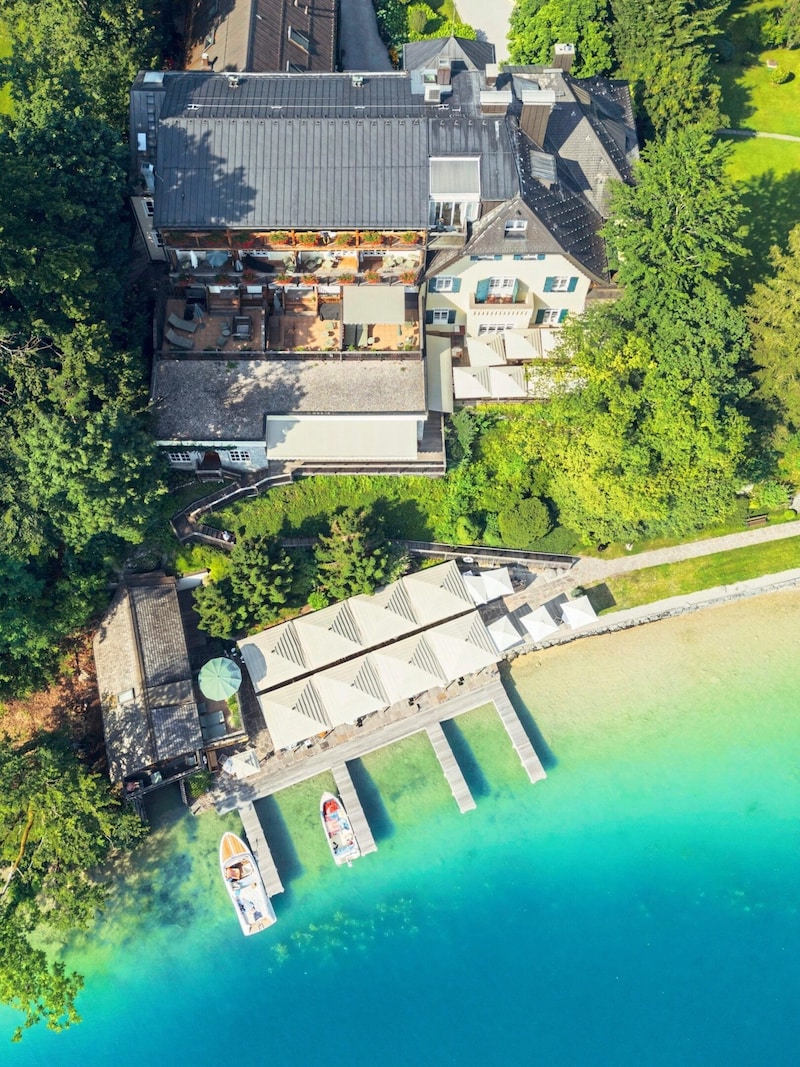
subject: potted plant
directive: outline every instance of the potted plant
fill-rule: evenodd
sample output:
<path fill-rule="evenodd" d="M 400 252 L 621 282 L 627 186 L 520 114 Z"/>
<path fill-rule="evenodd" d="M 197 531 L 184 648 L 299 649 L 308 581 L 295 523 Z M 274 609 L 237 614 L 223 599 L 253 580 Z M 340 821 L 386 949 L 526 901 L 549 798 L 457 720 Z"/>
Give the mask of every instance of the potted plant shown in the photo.
<path fill-rule="evenodd" d="M 375 231 L 362 231 L 360 234 L 360 244 L 365 245 L 376 245 L 380 243 L 381 237 L 380 233 Z"/>
<path fill-rule="evenodd" d="M 311 247 L 316 246 L 319 242 L 319 234 L 307 231 L 301 231 L 296 237 L 298 244 L 305 247 Z"/>
<path fill-rule="evenodd" d="M 315 275 L 309 273 L 302 275 L 301 280 L 303 284 L 308 285 L 312 285 L 316 284 L 317 279 Z"/>
<path fill-rule="evenodd" d="M 355 239 L 353 233 L 338 233 L 333 242 L 334 246 L 340 248 L 353 246 Z"/>
<path fill-rule="evenodd" d="M 241 277 L 244 282 L 251 283 L 259 280 L 258 272 L 250 268 L 247 268 L 242 272 Z"/>
<path fill-rule="evenodd" d="M 366 282 L 370 284 L 374 284 L 380 281 L 380 275 L 378 271 L 372 270 L 368 270 L 365 274 L 365 278 Z"/>
<path fill-rule="evenodd" d="M 419 233 L 412 231 L 406 231 L 401 235 L 401 239 L 404 244 L 413 245 L 419 243 Z"/>
<path fill-rule="evenodd" d="M 270 245 L 289 245 L 292 243 L 290 234 L 285 231 L 274 231 L 268 235 L 268 241 Z"/>
<path fill-rule="evenodd" d="M 413 284 L 417 279 L 417 272 L 413 270 L 406 270 L 400 273 L 400 281 L 406 284 Z"/>
<path fill-rule="evenodd" d="M 338 281 L 343 284 L 352 284 L 355 280 L 355 275 L 351 273 L 344 273 L 338 276 Z"/>
<path fill-rule="evenodd" d="M 274 278 L 275 283 L 284 284 L 288 283 L 292 280 L 292 276 L 288 274 L 284 273 L 278 273 Z"/>

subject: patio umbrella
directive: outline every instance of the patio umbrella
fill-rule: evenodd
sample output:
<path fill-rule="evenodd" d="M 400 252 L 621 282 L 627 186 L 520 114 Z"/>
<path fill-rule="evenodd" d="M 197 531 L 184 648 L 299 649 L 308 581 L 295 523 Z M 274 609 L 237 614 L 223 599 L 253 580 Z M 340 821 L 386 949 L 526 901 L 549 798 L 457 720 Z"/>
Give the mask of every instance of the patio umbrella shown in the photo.
<path fill-rule="evenodd" d="M 225 658 L 216 658 L 206 663 L 199 673 L 198 684 L 204 696 L 210 700 L 223 701 L 237 692 L 242 680 L 240 668 L 232 660 Z"/>
<path fill-rule="evenodd" d="M 213 268 L 218 268 L 224 265 L 228 258 L 228 254 L 220 251 L 215 251 L 207 255 L 206 260 L 209 265 Z"/>

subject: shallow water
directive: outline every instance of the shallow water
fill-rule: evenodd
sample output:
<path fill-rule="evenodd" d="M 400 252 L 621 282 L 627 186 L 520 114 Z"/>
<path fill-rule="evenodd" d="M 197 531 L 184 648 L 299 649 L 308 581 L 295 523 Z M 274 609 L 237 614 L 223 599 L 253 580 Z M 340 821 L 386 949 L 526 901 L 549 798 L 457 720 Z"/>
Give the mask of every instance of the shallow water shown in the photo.
<path fill-rule="evenodd" d="M 378 852 L 342 870 L 333 866 L 318 821 L 319 794 L 331 784 L 326 776 L 261 803 L 260 810 L 288 889 L 275 903 L 279 924 L 254 938 L 243 939 L 217 873 L 216 846 L 223 828 L 237 828 L 237 817 L 169 818 L 136 855 L 102 923 L 69 952 L 69 963 L 86 973 L 81 1025 L 59 1036 L 37 1028 L 4 1055 L 3 1063 L 86 1065 L 174 1059 L 200 1067 L 228 1062 L 299 1065 L 522 1064 L 547 1060 L 557 1064 L 794 1064 L 800 940 L 800 728 L 795 697 L 800 595 L 770 596 L 527 657 L 514 665 L 509 689 L 530 711 L 552 756 L 548 780 L 531 787 L 495 713 L 487 708 L 462 717 L 448 730 L 479 806 L 460 816 L 424 735 L 380 751 L 352 768 L 378 842 Z M 12 1014 L 1 1013 L 0 1025 L 11 1032 Z"/>

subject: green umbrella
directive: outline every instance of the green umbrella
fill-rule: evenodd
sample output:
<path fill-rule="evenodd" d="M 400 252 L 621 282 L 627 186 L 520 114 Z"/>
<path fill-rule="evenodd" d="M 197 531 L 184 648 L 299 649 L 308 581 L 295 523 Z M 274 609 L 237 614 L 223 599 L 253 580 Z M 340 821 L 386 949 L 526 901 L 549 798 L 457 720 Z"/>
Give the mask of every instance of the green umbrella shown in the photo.
<path fill-rule="evenodd" d="M 232 660 L 225 658 L 216 658 L 206 663 L 199 672 L 198 683 L 203 695 L 210 700 L 224 701 L 237 692 L 241 684 L 242 678 L 240 668 Z"/>

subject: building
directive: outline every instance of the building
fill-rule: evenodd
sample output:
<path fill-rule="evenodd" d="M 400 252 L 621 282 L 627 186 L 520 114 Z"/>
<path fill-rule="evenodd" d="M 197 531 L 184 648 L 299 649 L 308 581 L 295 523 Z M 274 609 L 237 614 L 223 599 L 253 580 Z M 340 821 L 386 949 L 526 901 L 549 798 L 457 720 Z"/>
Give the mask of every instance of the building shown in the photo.
<path fill-rule="evenodd" d="M 134 580 L 119 588 L 94 638 L 94 655 L 100 696 L 110 778 L 131 795 L 180 778 L 198 769 L 203 743 L 199 713 L 195 698 L 190 664 L 174 578 L 157 577 Z"/>
<path fill-rule="evenodd" d="M 276 465 L 314 472 L 353 471 L 440 473 L 445 469 L 441 417 L 457 403 L 483 398 L 526 399 L 546 392 L 548 361 L 564 318 L 614 291 L 600 234 L 612 180 L 628 180 L 637 149 L 629 93 L 622 83 L 570 78 L 570 52 L 559 51 L 557 68 L 496 68 L 490 44 L 452 39 L 406 45 L 403 72 L 358 74 L 147 72 L 138 75 L 131 97 L 131 141 L 139 193 L 133 203 L 151 236 L 155 252 L 168 263 L 170 283 L 159 310 L 152 394 L 157 438 L 176 468 L 248 471 Z"/>

